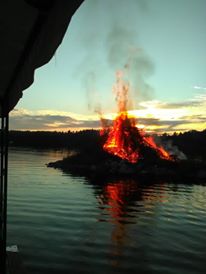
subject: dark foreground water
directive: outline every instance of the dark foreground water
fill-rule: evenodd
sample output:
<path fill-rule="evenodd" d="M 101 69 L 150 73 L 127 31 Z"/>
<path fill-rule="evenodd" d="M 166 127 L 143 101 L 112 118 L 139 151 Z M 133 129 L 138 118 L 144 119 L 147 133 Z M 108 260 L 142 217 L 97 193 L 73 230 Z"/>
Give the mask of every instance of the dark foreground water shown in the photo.
<path fill-rule="evenodd" d="M 64 174 L 61 171 L 46 167 L 45 163 L 62 158 L 64 152 L 11 149 L 9 156 L 9 168 L 8 233 L 8 244 L 18 244 L 24 262 L 30 273 L 47 274 L 86 273 L 90 274 L 101 273 L 155 273 L 170 274 L 206 273 L 206 186 L 200 185 L 169 184 L 164 181 L 154 184 L 143 186 L 140 182 L 132 180 L 121 180 L 98 185 L 98 181 L 92 183 L 83 179 Z"/>

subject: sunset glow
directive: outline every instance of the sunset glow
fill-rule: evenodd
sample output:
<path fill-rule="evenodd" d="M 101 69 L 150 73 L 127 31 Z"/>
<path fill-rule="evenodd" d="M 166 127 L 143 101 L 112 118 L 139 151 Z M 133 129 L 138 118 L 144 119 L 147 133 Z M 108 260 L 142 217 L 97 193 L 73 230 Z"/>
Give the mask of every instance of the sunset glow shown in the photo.
<path fill-rule="evenodd" d="M 139 122 L 139 128 L 143 128 L 148 132 L 153 132 L 160 133 L 166 132 L 170 133 L 187 131 L 193 129 L 198 130 L 202 130 L 206 128 L 206 93 L 198 94 L 190 100 L 182 102 L 169 103 L 155 100 L 153 101 L 143 101 L 139 103 L 139 109 L 128 110 L 128 117 L 133 116 L 137 118 Z M 11 121 L 12 129 L 21 130 L 28 130 L 69 131 L 67 130 L 76 131 L 84 129 L 100 129 L 99 118 L 99 113 L 89 114 L 81 114 L 63 111 L 49 110 L 30 111 L 25 109 L 19 109 L 13 111 L 11 114 Z M 102 113 L 103 118 L 109 121 L 113 120 L 117 116 L 116 112 Z"/>

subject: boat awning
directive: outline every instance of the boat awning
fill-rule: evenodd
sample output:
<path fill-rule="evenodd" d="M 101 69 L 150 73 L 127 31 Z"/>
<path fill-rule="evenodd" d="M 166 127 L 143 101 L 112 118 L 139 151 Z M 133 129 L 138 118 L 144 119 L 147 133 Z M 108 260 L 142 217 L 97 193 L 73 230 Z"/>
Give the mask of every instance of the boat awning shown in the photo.
<path fill-rule="evenodd" d="M 0 112 L 1 117 L 7 115 L 15 106 L 22 96 L 22 91 L 29 87 L 33 82 L 35 69 L 49 62 L 58 47 L 62 41 L 63 38 L 72 16 L 84 0 L 8 0 L 0 2 L 0 35 L 1 39 L 0 48 L 0 101 L 1 105 Z"/>

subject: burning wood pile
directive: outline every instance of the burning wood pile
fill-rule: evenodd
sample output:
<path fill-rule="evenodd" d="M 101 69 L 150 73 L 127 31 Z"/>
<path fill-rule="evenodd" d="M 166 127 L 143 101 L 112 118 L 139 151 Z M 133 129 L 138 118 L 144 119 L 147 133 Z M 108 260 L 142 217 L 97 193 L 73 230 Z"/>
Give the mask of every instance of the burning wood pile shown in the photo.
<path fill-rule="evenodd" d="M 103 123 L 102 124 L 102 130 L 100 131 L 101 135 L 107 135 L 106 140 L 103 146 L 104 150 L 109 153 L 117 156 L 131 163 L 137 163 L 140 159 L 144 158 L 144 153 L 145 147 L 150 149 L 154 151 L 159 158 L 166 160 L 173 160 L 171 155 L 161 146 L 157 145 L 154 140 L 152 136 L 147 136 L 143 130 L 138 128 L 137 121 L 136 117 L 130 117 L 128 113 L 127 108 L 129 93 L 129 85 L 123 81 L 121 71 L 117 75 L 117 79 L 116 84 L 114 87 L 114 91 L 116 95 L 116 99 L 118 106 L 118 113 L 116 117 L 113 122 L 113 125 L 109 127 Z M 102 121 L 104 120 L 101 118 Z"/>

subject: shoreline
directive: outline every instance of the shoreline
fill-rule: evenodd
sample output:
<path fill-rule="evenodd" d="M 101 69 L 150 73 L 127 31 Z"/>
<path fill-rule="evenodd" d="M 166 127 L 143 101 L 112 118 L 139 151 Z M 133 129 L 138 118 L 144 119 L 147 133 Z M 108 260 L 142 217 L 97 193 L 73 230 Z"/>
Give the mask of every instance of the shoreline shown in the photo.
<path fill-rule="evenodd" d="M 95 179 L 108 179 L 108 180 L 112 179 L 135 178 L 135 179 L 156 181 L 157 180 L 168 180 L 176 183 L 183 182 L 189 184 L 196 182 L 202 183 L 206 183 L 206 169 L 204 163 L 198 163 L 194 161 L 184 160 L 173 162 L 162 160 L 150 163 L 142 161 L 136 164 L 132 164 L 127 162 L 123 160 L 115 159 L 113 156 L 111 159 L 107 159 L 98 162 L 94 160 L 92 163 L 91 158 L 89 162 L 81 160 L 81 155 L 76 155 L 74 156 L 65 158 L 57 161 L 48 163 L 47 167 L 58 169 L 62 170 L 64 173 L 68 173 L 74 176 L 82 176 L 92 180 Z"/>

